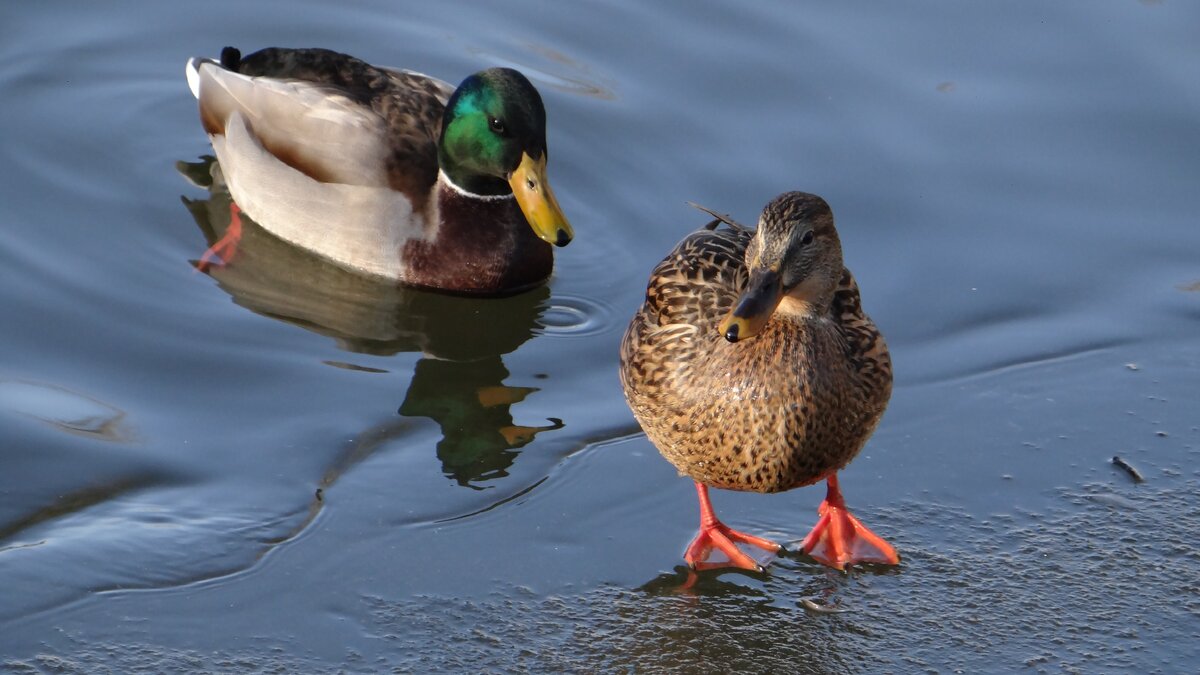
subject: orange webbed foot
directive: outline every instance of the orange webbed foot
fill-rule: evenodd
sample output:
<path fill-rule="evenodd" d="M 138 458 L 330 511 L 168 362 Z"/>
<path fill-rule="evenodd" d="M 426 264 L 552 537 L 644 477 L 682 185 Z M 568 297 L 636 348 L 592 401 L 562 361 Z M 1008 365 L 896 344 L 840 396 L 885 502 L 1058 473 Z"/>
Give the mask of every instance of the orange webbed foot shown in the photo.
<path fill-rule="evenodd" d="M 894 548 L 864 525 L 846 509 L 835 475 L 828 479 L 829 490 L 826 499 L 819 508 L 820 519 L 801 544 L 801 550 L 824 565 L 840 570 L 844 569 L 846 565 L 858 563 L 875 563 L 893 565 L 899 564 L 900 559 Z"/>
<path fill-rule="evenodd" d="M 215 264 L 219 266 L 228 263 L 235 254 L 242 235 L 242 223 L 240 215 L 240 209 L 235 202 L 230 202 L 230 224 L 223 236 L 203 253 L 196 265 L 197 270 L 204 272 L 211 266 Z"/>
<path fill-rule="evenodd" d="M 763 567 L 751 557 L 737 547 L 736 542 L 745 543 L 775 553 L 782 551 L 781 545 L 772 541 L 737 531 L 718 521 L 712 527 L 701 529 L 685 553 L 685 560 L 693 569 L 700 570 L 736 567 L 753 571 L 763 571 Z M 714 548 L 725 554 L 729 559 L 727 563 L 711 563 L 706 560 Z"/>
<path fill-rule="evenodd" d="M 728 567 L 736 567 L 753 571 L 763 571 L 763 567 L 747 554 L 738 548 L 737 543 L 743 543 L 775 553 L 781 552 L 783 547 L 772 541 L 735 530 L 727 526 L 716 517 L 708 497 L 706 486 L 696 483 L 701 509 L 701 526 L 699 532 L 686 551 L 684 557 L 689 566 L 697 570 L 716 569 Z M 729 560 L 724 563 L 711 563 L 706 560 L 714 548 L 725 554 Z"/>

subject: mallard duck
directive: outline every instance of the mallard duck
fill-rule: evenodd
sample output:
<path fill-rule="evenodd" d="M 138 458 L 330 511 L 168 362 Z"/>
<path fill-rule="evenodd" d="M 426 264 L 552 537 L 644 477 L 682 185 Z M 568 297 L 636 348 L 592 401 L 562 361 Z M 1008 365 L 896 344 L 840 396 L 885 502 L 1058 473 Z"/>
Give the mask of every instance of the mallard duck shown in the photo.
<path fill-rule="evenodd" d="M 628 404 L 650 440 L 679 471 L 695 481 L 701 509 L 701 530 L 684 555 L 693 568 L 725 565 L 705 562 L 714 546 L 728 556 L 730 565 L 761 571 L 761 567 L 734 542 L 779 552 L 779 544 L 731 529 L 715 517 L 707 487 L 772 493 L 826 481 L 828 490 L 817 524 L 800 545 L 804 553 L 837 570 L 855 562 L 899 563 L 895 550 L 848 513 L 836 475 L 861 449 L 880 421 L 890 396 L 892 380 L 890 356 L 882 335 L 861 307 L 858 286 L 844 263 L 831 209 L 819 195 L 789 191 L 766 205 L 754 233 L 724 217 L 687 237 L 652 271 L 643 305 L 633 318 L 621 343 L 620 376 Z M 713 229 L 723 219 L 730 227 Z"/>
<path fill-rule="evenodd" d="M 217 156 L 222 177 L 238 207 L 272 234 L 353 270 L 419 287 L 474 294 L 507 294 L 534 286 L 548 279 L 554 263 L 550 244 L 565 246 L 574 235 L 546 180 L 547 154 L 544 105 L 538 92 L 523 74 L 509 68 L 491 68 L 467 77 L 457 88 L 415 72 L 373 66 L 354 57 L 323 49 L 264 49 L 243 58 L 238 50 L 227 46 L 218 61 L 192 58 L 187 65 L 188 84 L 199 103 L 200 117 Z M 213 249 L 227 256 L 237 231 Z"/>

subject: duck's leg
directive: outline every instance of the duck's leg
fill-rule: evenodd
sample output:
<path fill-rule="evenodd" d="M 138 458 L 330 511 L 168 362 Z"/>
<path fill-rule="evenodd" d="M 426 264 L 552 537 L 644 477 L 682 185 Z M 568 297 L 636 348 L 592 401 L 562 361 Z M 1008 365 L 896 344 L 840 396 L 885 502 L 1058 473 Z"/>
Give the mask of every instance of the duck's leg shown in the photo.
<path fill-rule="evenodd" d="M 694 569 L 709 569 L 732 566 L 755 571 L 762 571 L 762 567 L 749 556 L 737 548 L 735 542 L 745 543 L 773 552 L 778 552 L 782 549 L 780 545 L 771 541 L 736 531 L 723 524 L 716 516 L 709 499 L 707 486 L 696 482 L 701 514 L 700 531 L 685 553 L 685 560 Z M 709 563 L 705 561 L 714 547 L 729 557 L 729 563 Z"/>
<path fill-rule="evenodd" d="M 845 505 L 835 472 L 827 478 L 828 489 L 826 498 L 819 507 L 819 521 L 801 544 L 802 551 L 823 564 L 841 570 L 848 564 L 867 562 L 896 565 L 901 560 L 893 547 L 871 531 L 849 512 Z"/>
<path fill-rule="evenodd" d="M 240 208 L 236 203 L 230 201 L 230 224 L 222 237 L 203 253 L 196 266 L 199 271 L 206 271 L 215 259 L 219 259 L 223 263 L 228 263 L 236 252 L 238 244 L 242 235 L 242 223 L 240 215 Z"/>

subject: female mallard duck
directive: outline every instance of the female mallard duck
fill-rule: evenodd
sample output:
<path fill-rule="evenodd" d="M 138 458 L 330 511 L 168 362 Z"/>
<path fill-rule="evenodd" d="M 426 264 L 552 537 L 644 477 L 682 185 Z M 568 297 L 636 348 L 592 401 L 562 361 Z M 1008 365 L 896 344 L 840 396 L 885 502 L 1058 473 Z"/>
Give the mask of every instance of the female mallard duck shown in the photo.
<path fill-rule="evenodd" d="M 725 219 L 734 229 L 712 230 L 716 223 L 685 238 L 652 272 L 644 303 L 626 331 L 621 346 L 621 378 L 627 401 L 648 437 L 678 470 L 695 480 L 701 508 L 701 530 L 684 555 L 692 567 L 721 566 L 704 563 L 713 546 L 725 553 L 733 566 L 762 569 L 733 543 L 737 541 L 779 552 L 779 544 L 732 530 L 717 519 L 708 499 L 707 486 L 768 493 L 788 490 L 826 479 L 829 488 L 818 521 L 801 548 L 818 561 L 838 569 L 855 562 L 899 563 L 895 550 L 859 522 L 846 508 L 835 475 L 857 454 L 877 426 L 891 394 L 891 359 L 882 335 L 861 308 L 857 284 L 843 264 L 840 242 L 829 206 L 817 195 L 790 191 L 771 201 L 762 212 L 756 234 Z"/>
<path fill-rule="evenodd" d="M 193 58 L 187 65 L 188 80 L 233 200 L 258 224 L 282 239 L 315 252 L 347 268 L 416 286 L 464 293 L 498 294 L 515 292 L 542 283 L 552 272 L 551 244 L 565 246 L 573 236 L 546 179 L 547 150 L 544 105 L 534 86 L 516 70 L 495 67 L 469 76 L 458 88 L 418 73 L 372 66 L 354 57 L 323 49 L 265 49 L 243 58 L 237 49 L 226 47 L 219 62 Z M 225 255 L 240 233 L 235 232 L 213 249 Z"/>

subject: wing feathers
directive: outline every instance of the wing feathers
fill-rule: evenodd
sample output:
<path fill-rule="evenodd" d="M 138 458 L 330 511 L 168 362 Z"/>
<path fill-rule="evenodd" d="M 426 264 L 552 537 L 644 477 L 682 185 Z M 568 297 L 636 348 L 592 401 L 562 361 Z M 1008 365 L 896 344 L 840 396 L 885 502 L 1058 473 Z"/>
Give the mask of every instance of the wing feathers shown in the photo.
<path fill-rule="evenodd" d="M 292 80 L 250 77 L 229 71 L 212 62 L 201 62 L 195 68 L 202 122 L 210 134 L 223 134 L 226 120 L 235 112 L 241 115 L 252 134 L 258 138 L 261 146 L 286 164 L 319 181 L 373 187 L 387 187 L 385 121 L 371 110 L 355 103 L 329 86 Z"/>
<path fill-rule="evenodd" d="M 384 187 L 319 182 L 299 171 L 283 166 L 261 145 L 241 113 L 235 111 L 228 120 L 224 135 L 213 136 L 212 142 L 232 197 L 265 228 L 281 238 L 326 256 L 346 266 L 372 274 L 394 278 L 401 276 L 400 248 L 406 239 L 422 237 L 423 218 L 412 218 L 412 207 L 404 195 Z M 245 184 L 253 185 L 253 189 L 240 189 Z"/>

